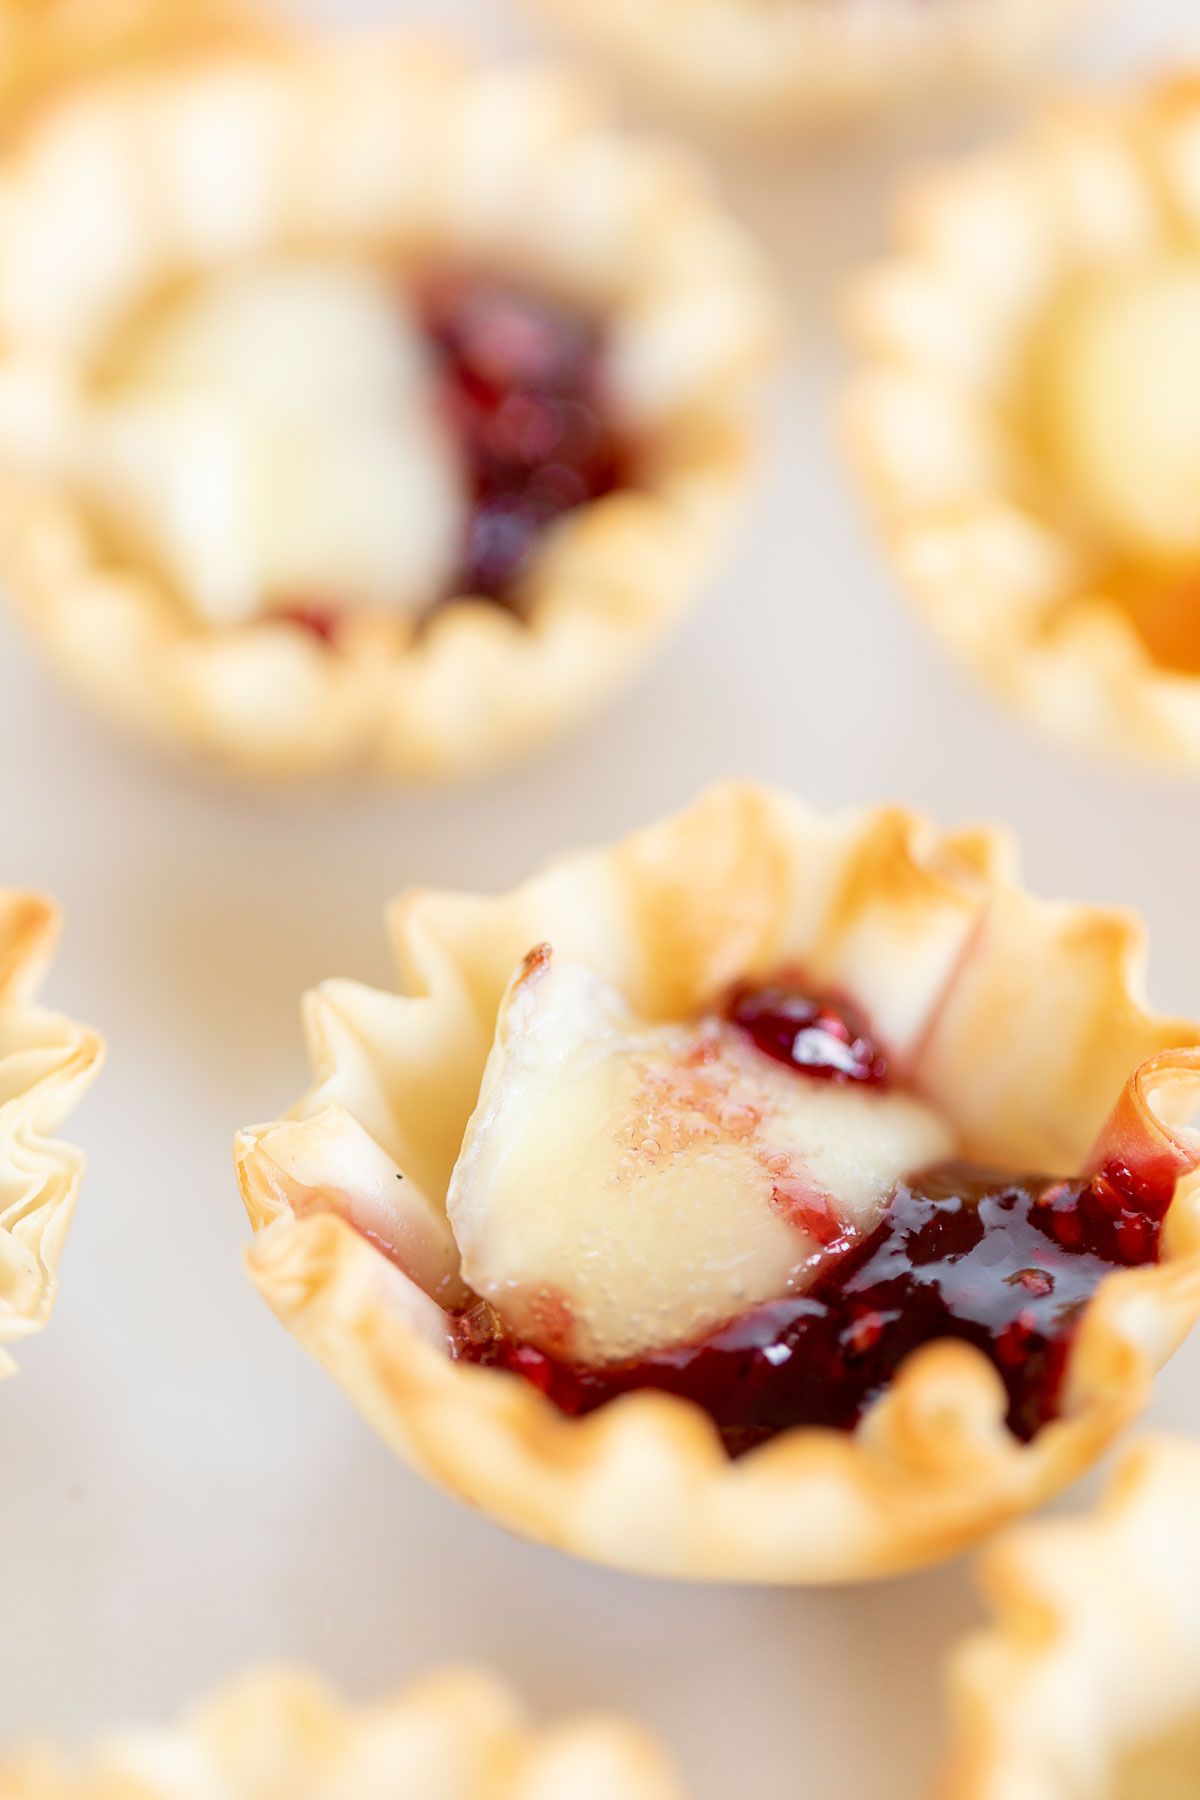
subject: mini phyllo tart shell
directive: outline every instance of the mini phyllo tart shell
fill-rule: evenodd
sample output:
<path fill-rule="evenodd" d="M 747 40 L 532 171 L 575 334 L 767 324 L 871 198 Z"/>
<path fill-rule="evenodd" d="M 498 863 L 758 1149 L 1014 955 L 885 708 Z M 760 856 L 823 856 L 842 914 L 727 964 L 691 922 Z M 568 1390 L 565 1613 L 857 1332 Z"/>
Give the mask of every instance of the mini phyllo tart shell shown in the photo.
<path fill-rule="evenodd" d="M 0 1378 L 13 1372 L 16 1365 L 6 1347 L 42 1328 L 54 1301 L 57 1267 L 69 1229 L 83 1169 L 82 1154 L 52 1136 L 96 1074 L 104 1050 L 98 1035 L 34 1005 L 35 992 L 58 934 L 58 914 L 46 900 L 10 890 L 0 890 Z"/>
<path fill-rule="evenodd" d="M 800 1582 L 873 1576 L 946 1556 L 1061 1487 L 1089 1463 L 1145 1401 L 1151 1379 L 1200 1311 L 1200 1142 L 1182 1125 L 1200 1093 L 1200 1029 L 1147 1013 L 1141 999 L 1142 934 L 1124 914 L 1032 899 L 1017 885 L 1009 840 L 989 829 L 945 834 L 899 810 L 825 818 L 770 790 L 719 787 L 682 814 L 606 850 L 569 857 L 503 898 L 415 891 L 396 903 L 390 925 L 404 992 L 397 996 L 338 980 L 310 995 L 305 1018 L 317 1082 L 284 1120 L 242 1133 L 235 1148 L 241 1191 L 255 1230 L 248 1268 L 263 1297 L 397 1451 L 436 1482 L 520 1533 L 607 1563 L 673 1576 Z M 477 1099 L 506 985 L 532 944 L 585 964 L 650 1021 L 691 1018 L 740 981 L 790 966 L 864 1006 L 895 1070 L 950 1124 L 964 1155 L 1005 1167 L 1076 1170 L 1103 1137 L 1118 1158 L 1140 1139 L 1179 1172 L 1159 1263 L 1106 1276 L 1080 1321 L 1059 1416 L 1023 1444 L 1005 1427 L 1005 1398 L 993 1365 L 971 1344 L 935 1341 L 910 1356 L 854 1432 L 798 1427 L 733 1460 L 700 1406 L 658 1391 L 624 1395 L 583 1418 L 567 1417 L 523 1378 L 450 1357 L 442 1308 L 428 1296 L 461 1286 L 442 1208 Z M 402 1261 L 421 1272 L 421 1289 L 371 1242 L 403 1182 L 424 1198 L 405 1215 Z"/>
<path fill-rule="evenodd" d="M 245 1676 L 197 1707 L 174 1728 L 114 1733 L 83 1760 L 32 1748 L 0 1762 L 1 1800 L 180 1800 L 204 1794 L 206 1800 L 327 1800 L 352 1793 L 356 1800 L 393 1800 L 437 1795 L 440 1800 L 541 1800 L 547 1796 L 585 1795 L 608 1800 L 682 1800 L 682 1790 L 662 1753 L 642 1732 L 613 1717 L 580 1718 L 547 1729 L 534 1727 L 506 1687 L 488 1674 L 463 1669 L 430 1676 L 389 1700 L 351 1710 L 311 1676 L 291 1671 L 267 1671 Z"/>
<path fill-rule="evenodd" d="M 644 660 L 706 576 L 747 467 L 753 392 L 772 337 L 771 308 L 757 258 L 686 153 L 622 133 L 565 73 L 542 66 L 479 67 L 424 39 L 363 33 L 340 39 L 296 38 L 77 93 L 36 123 L 0 177 L 0 563 L 29 624 L 78 687 L 143 734 L 248 774 L 287 777 L 356 770 L 416 781 L 484 773 L 557 734 L 598 704 Z M 398 322 L 404 285 L 456 269 L 541 292 L 598 323 L 605 408 L 630 449 L 631 474 L 552 522 L 523 577 L 520 608 L 441 588 L 398 613 L 349 610 L 336 637 L 324 623 L 337 592 L 298 595 L 316 629 L 304 629 L 282 608 L 225 623 L 182 602 L 178 577 L 97 518 L 73 472 L 92 385 L 146 341 L 141 329 L 178 295 L 219 287 L 218 314 L 242 275 L 293 264 L 331 258 L 395 285 Z M 222 562 L 219 520 L 200 531 L 194 508 L 218 495 L 233 463 L 206 453 L 201 417 L 190 438 L 200 478 L 168 506 L 143 495 L 142 518 L 188 531 L 210 571 Z M 398 555 L 401 582 L 427 563 L 422 538 L 449 530 L 441 437 L 430 450 L 400 442 L 404 482 L 430 485 L 433 502 L 409 501 L 411 547 Z M 353 522 L 341 537 L 360 553 L 363 489 L 325 462 Z M 273 518 L 275 552 L 285 559 L 311 517 L 306 506 Z M 324 380 L 336 380 L 347 358 L 323 353 Z M 243 345 L 240 380 L 258 379 Z M 361 400 L 373 378 L 347 374 Z M 229 528 L 235 561 L 247 533 Z"/>
<path fill-rule="evenodd" d="M 1060 102 L 1018 141 L 917 182 L 902 205 L 899 250 L 850 291 L 848 323 L 868 361 L 848 396 L 849 449 L 876 507 L 892 560 L 928 626 L 955 656 L 1054 736 L 1082 750 L 1200 771 L 1200 512 L 1195 503 L 1200 423 L 1188 361 L 1200 336 L 1200 81 L 1186 76 L 1130 96 Z"/>
<path fill-rule="evenodd" d="M 1074 22 L 1096 8 L 1096 0 L 943 0 L 932 6 L 917 0 L 716 0 L 527 0 L 531 10 L 574 35 L 667 98 L 759 132 L 896 107 L 938 91 L 949 93 L 1012 76 L 1041 58 Z"/>
<path fill-rule="evenodd" d="M 995 1614 L 994 1624 L 959 1647 L 950 1664 L 958 1733 L 946 1790 L 950 1800 L 1180 1800 L 1200 1789 L 1200 1445 L 1161 1436 L 1128 1451 L 1095 1513 L 1016 1528 L 987 1552 L 983 1566 L 984 1590 Z"/>

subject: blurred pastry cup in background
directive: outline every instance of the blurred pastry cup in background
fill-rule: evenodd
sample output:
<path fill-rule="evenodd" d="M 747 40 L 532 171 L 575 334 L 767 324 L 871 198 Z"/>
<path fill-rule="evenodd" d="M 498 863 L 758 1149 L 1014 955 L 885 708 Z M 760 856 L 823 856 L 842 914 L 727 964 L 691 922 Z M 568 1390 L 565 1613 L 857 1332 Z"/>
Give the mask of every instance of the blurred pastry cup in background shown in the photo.
<path fill-rule="evenodd" d="M 902 208 L 899 250 L 851 292 L 848 316 L 866 363 L 850 394 L 847 419 L 850 452 L 876 509 L 892 561 L 929 627 L 956 657 L 1057 738 L 1080 749 L 1200 773 L 1200 79 L 1184 75 L 1132 95 L 1061 102 L 1021 139 L 915 183 Z"/>
<path fill-rule="evenodd" d="M 902 108 L 937 96 L 961 98 L 963 91 L 1009 80 L 1037 65 L 1074 26 L 1100 9 L 1101 0 L 877 0 L 526 0 L 527 10 L 593 50 L 661 99 L 728 126 L 770 134 Z"/>
<path fill-rule="evenodd" d="M 0 1378 L 12 1374 L 16 1366 L 8 1346 L 41 1329 L 49 1315 L 56 1293 L 56 1272 L 70 1226 L 83 1169 L 82 1153 L 52 1136 L 98 1072 L 104 1044 L 95 1033 L 36 1006 L 34 997 L 58 933 L 58 914 L 48 902 L 33 895 L 0 889 Z"/>
<path fill-rule="evenodd" d="M 434 1481 L 517 1532 L 604 1563 L 687 1578 L 803 1582 L 873 1577 L 947 1556 L 1056 1491 L 1086 1467 L 1146 1401 L 1151 1379 L 1200 1311 L 1200 1136 L 1187 1125 L 1200 1097 L 1200 1028 L 1144 1009 L 1140 928 L 1123 914 L 1031 898 L 1019 887 L 1009 840 L 991 829 L 946 833 L 894 809 L 826 818 L 771 790 L 730 785 L 612 848 L 568 857 L 504 897 L 412 892 L 390 914 L 401 994 L 331 980 L 308 999 L 305 1017 L 316 1082 L 286 1118 L 240 1134 L 235 1161 L 254 1236 L 248 1267 L 264 1298 L 397 1452 Z"/>
<path fill-rule="evenodd" d="M 245 0 L 0 0 L 0 142 L 20 122 L 26 108 L 44 103 L 50 94 L 106 71 L 224 44 L 264 29 L 265 9 Z"/>
<path fill-rule="evenodd" d="M 984 1589 L 995 1616 L 992 1625 L 962 1645 L 950 1663 L 958 1733 L 946 1790 L 947 1800 L 1186 1800 L 1200 1791 L 1200 1443 L 1157 1436 L 1128 1451 L 1095 1512 L 1020 1527 L 990 1549 L 983 1563 Z"/>
<path fill-rule="evenodd" d="M 78 688 L 143 735 L 247 774 L 285 777 L 354 771 L 417 780 L 484 774 L 566 730 L 641 666 L 708 577 L 746 473 L 755 394 L 774 328 L 760 262 L 687 154 L 619 131 L 565 73 L 539 66 L 476 67 L 426 39 L 366 32 L 342 38 L 299 36 L 77 91 L 33 122 L 0 174 L 0 569 L 30 626 Z"/>
<path fill-rule="evenodd" d="M 614 1717 L 579 1718 L 551 1727 L 535 1727 L 505 1685 L 486 1673 L 457 1669 L 425 1678 L 389 1700 L 354 1709 L 336 1699 L 320 1681 L 299 1671 L 275 1670 L 245 1675 L 195 1708 L 175 1727 L 114 1732 L 85 1756 L 30 1746 L 0 1759 L 0 1792 L 6 1800 L 180 1800 L 184 1795 L 213 1800 L 329 1800 L 338 1795 L 373 1800 L 566 1800 L 683 1800 L 683 1789 L 663 1754 L 642 1732 Z"/>

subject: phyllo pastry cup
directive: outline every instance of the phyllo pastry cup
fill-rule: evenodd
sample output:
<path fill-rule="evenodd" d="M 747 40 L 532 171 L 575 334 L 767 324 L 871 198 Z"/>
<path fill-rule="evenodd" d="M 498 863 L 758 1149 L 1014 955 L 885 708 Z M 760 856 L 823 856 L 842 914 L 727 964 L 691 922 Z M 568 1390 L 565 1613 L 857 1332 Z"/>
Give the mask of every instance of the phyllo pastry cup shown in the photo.
<path fill-rule="evenodd" d="M 541 66 L 478 67 L 426 39 L 369 33 L 250 46 L 78 92 L 38 117 L 0 177 L 0 565 L 28 623 L 78 688 L 145 735 L 252 775 L 362 771 L 415 780 L 487 772 L 574 724 L 644 662 L 706 577 L 746 474 L 754 395 L 775 327 L 759 260 L 686 153 L 624 134 L 566 74 Z"/>
<path fill-rule="evenodd" d="M 1200 337 L 1200 82 L 1185 76 L 1131 95 L 1059 103 L 1019 140 L 916 183 L 902 208 L 899 250 L 851 293 L 850 321 L 868 361 L 849 399 L 850 450 L 874 500 L 893 562 L 932 631 L 953 653 L 1057 738 L 1085 750 L 1194 771 L 1200 768 L 1200 415 L 1193 375 Z"/>
<path fill-rule="evenodd" d="M 1200 1790 L 1200 1445 L 1159 1436 L 1128 1451 L 1097 1510 L 1088 1515 L 1057 1519 L 1015 1529 L 988 1552 L 982 1571 L 995 1622 L 960 1647 L 951 1664 L 959 1734 L 946 1791 L 951 1800 L 1188 1800 Z"/>
<path fill-rule="evenodd" d="M 488 1674 L 461 1669 L 428 1677 L 390 1699 L 362 1708 L 349 1708 L 310 1675 L 279 1669 L 244 1676 L 194 1709 L 176 1727 L 115 1733 L 82 1759 L 30 1747 L 0 1763 L 1 1800 L 225 1800 L 340 1800 L 537 1800 L 579 1795 L 579 1800 L 681 1800 L 683 1792 L 661 1751 L 641 1732 L 614 1717 L 579 1718 L 551 1727 L 535 1727 L 506 1687 Z"/>
<path fill-rule="evenodd" d="M 1096 9 L 1096 0 L 946 0 L 930 6 L 921 0 L 665 0 L 527 0 L 531 11 L 554 23 L 661 96 L 729 125 L 773 132 L 907 106 L 940 93 L 947 96 L 1012 78 L 1041 60 L 1072 25 Z"/>
<path fill-rule="evenodd" d="M 82 1153 L 52 1136 L 98 1071 L 104 1049 L 98 1035 L 36 1005 L 35 994 L 58 932 L 58 915 L 48 902 L 32 895 L 0 889 L 0 1377 L 13 1373 L 16 1366 L 8 1346 L 40 1329 L 49 1315 L 56 1292 L 56 1272 L 70 1226 L 83 1169 Z"/>
<path fill-rule="evenodd" d="M 874 1576 L 943 1557 L 1054 1492 L 1087 1466 L 1144 1403 L 1152 1377 L 1200 1309 L 1200 1139 L 1185 1123 L 1200 1095 L 1200 1029 L 1145 1010 L 1140 927 L 1124 914 L 1031 898 L 1019 887 L 1009 840 L 993 829 L 947 833 L 896 809 L 825 818 L 777 792 L 732 784 L 612 848 L 568 857 L 505 897 L 410 892 L 389 917 L 402 993 L 330 981 L 308 998 L 305 1017 L 316 1082 L 288 1116 L 239 1136 L 236 1168 L 255 1234 L 248 1267 L 264 1298 L 400 1454 L 437 1483 L 520 1533 L 603 1562 L 671 1576 L 802 1582 Z"/>

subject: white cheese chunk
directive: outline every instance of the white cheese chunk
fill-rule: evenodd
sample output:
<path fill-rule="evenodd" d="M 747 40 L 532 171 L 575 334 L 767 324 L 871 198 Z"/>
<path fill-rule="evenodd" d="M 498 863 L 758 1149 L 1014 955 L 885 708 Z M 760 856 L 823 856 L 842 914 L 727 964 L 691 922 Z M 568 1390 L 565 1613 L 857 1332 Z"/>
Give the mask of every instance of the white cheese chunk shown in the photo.
<path fill-rule="evenodd" d="M 1200 259 L 1178 259 L 1099 279 L 1066 304 L 1045 360 L 1042 394 L 1052 446 L 1095 532 L 1125 552 L 1152 560 L 1193 559 L 1200 553 Z"/>
<path fill-rule="evenodd" d="M 762 1054 L 738 1028 L 713 1018 L 693 1024 L 652 1025 L 633 1017 L 617 992 L 580 966 L 535 955 L 512 984 L 448 1196 L 448 1210 L 468 1284 L 491 1302 L 511 1329 L 551 1352 L 595 1363 L 617 1360 L 694 1338 L 764 1301 L 803 1289 L 833 1243 L 872 1228 L 900 1176 L 952 1153 L 952 1136 L 933 1110 L 905 1092 L 839 1084 L 795 1072 Z"/>
<path fill-rule="evenodd" d="M 141 546 L 205 622 L 221 627 L 247 621 L 272 608 L 307 602 L 403 614 L 423 610 L 442 594 L 461 554 L 467 502 L 456 446 L 437 412 L 426 347 L 397 287 L 370 267 L 297 260 L 221 274 L 186 293 L 143 330 L 120 369 L 95 400 L 80 479 L 117 532 Z"/>

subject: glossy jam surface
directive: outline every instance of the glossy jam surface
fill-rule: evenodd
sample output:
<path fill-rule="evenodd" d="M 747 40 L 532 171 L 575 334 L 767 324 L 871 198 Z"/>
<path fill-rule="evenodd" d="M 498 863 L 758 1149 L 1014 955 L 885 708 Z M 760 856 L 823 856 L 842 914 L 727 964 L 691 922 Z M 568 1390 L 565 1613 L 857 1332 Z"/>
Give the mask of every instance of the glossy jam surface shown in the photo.
<path fill-rule="evenodd" d="M 454 591 L 517 605 L 517 589 L 543 534 L 566 513 L 621 486 L 626 458 L 606 413 L 602 391 L 602 333 L 592 321 L 570 308 L 507 284 L 469 277 L 447 277 L 428 284 L 421 298 L 421 317 L 441 363 L 444 400 L 465 457 L 473 497 L 463 561 Z"/>
<path fill-rule="evenodd" d="M 811 1077 L 882 1087 L 888 1080 L 888 1066 L 881 1048 L 873 1038 L 864 1019 L 852 1005 L 832 996 L 811 996 L 798 985 L 783 979 L 766 986 L 741 985 L 733 991 L 727 1005 L 727 1017 L 744 1031 L 764 1054 Z"/>
<path fill-rule="evenodd" d="M 762 1306 L 697 1343 L 600 1369 L 562 1362 L 508 1335 L 492 1309 L 482 1302 L 459 1319 L 459 1355 L 468 1360 L 520 1373 L 569 1415 L 581 1415 L 628 1391 L 654 1388 L 690 1399 L 710 1413 L 732 1454 L 740 1453 L 795 1425 L 852 1429 L 911 1352 L 937 1339 L 966 1340 L 988 1356 L 1005 1386 L 1009 1428 L 1025 1441 L 1056 1414 L 1071 1345 L 1083 1309 L 1103 1278 L 1119 1267 L 1155 1262 L 1174 1183 L 1150 1183 L 1112 1164 L 1091 1180 L 1052 1180 L 948 1163 L 920 1173 L 898 1189 L 879 1226 L 828 1264 L 805 1294 Z"/>

